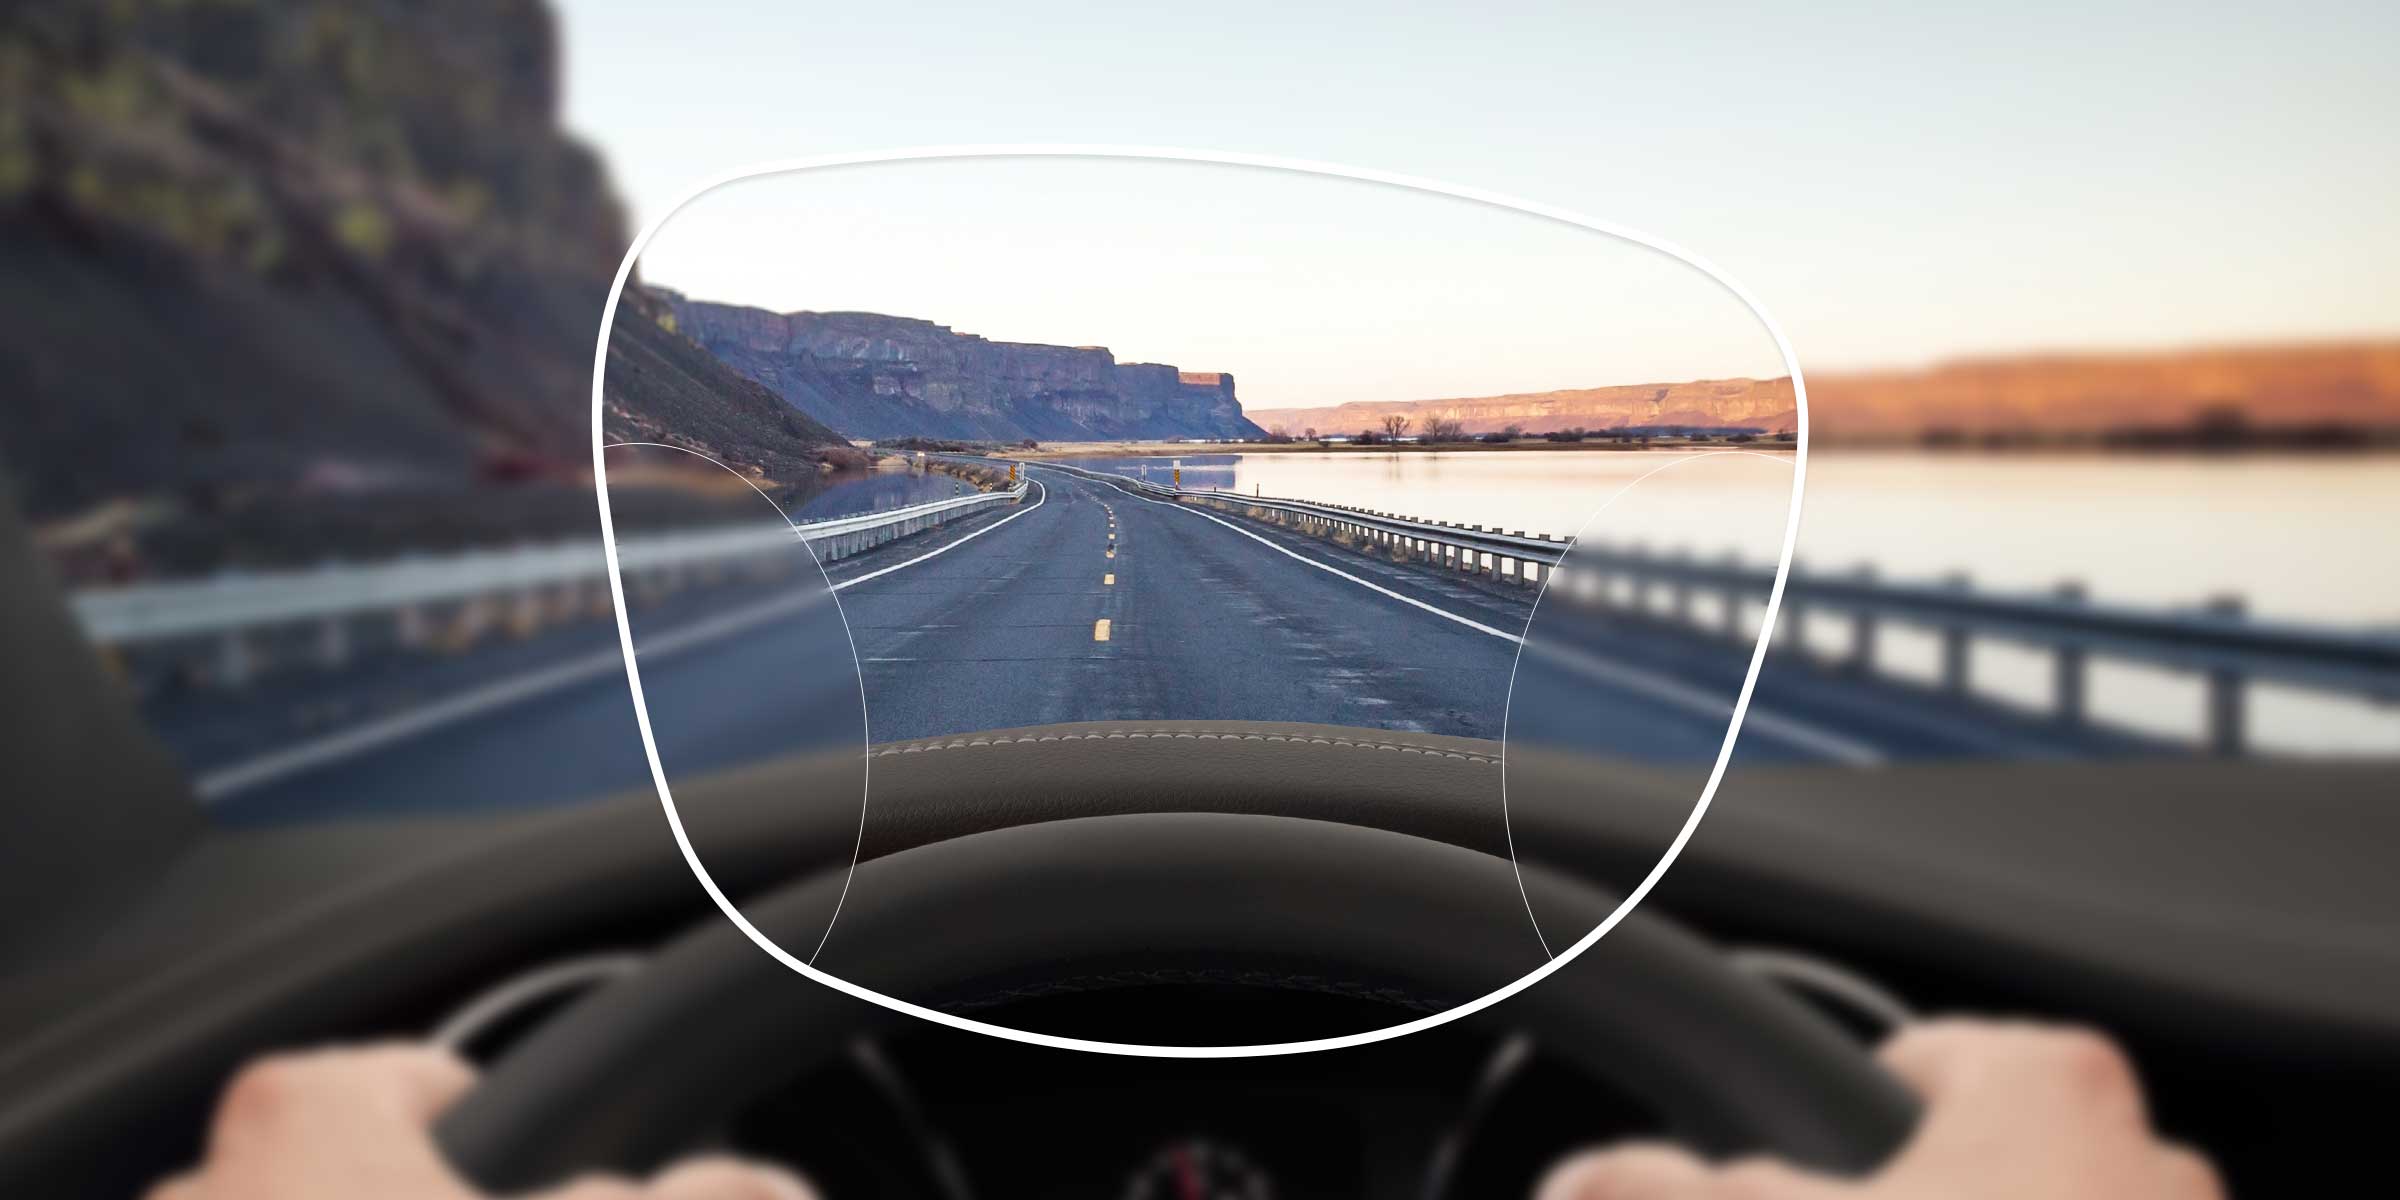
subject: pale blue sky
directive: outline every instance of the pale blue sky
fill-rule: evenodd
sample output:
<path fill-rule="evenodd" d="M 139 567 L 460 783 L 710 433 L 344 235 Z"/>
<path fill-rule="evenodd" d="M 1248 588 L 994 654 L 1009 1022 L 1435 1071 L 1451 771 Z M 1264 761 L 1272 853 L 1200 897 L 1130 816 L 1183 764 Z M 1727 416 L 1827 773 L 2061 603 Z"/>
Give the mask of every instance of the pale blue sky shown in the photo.
<path fill-rule="evenodd" d="M 783 5 L 725 0 L 564 0 L 571 125 L 603 147 L 638 218 L 653 216 L 695 178 L 763 159 L 942 142 L 1105 142 L 1204 147 L 1352 163 L 1518 194 L 1650 231 L 1706 254 L 1752 287 L 1778 314 L 1811 369 L 1915 362 L 1967 353 L 2390 333 L 2399 330 L 2400 88 L 2400 6 L 2276 4 L 2243 14 L 2176 7 L 2002 6 L 1934 14 L 1929 6 L 1745 8 L 1465 5 L 1398 13 L 1377 5 Z M 1249 403 L 1330 402 L 1362 395 L 1255 396 L 1251 376 L 1302 388 L 1324 351 L 1252 338 L 1239 362 L 1216 361 L 1224 334 L 1178 328 L 1189 314 L 1164 310 L 1154 325 L 1103 303 L 1088 323 L 1060 306 L 1009 313 L 963 291 L 954 312 L 938 298 L 909 313 L 1000 336 L 1109 342 L 1123 354 L 1243 371 Z M 738 301 L 858 307 L 755 263 Z M 757 254 L 728 223 L 720 247 L 677 222 L 693 261 Z M 1585 366 L 1571 355 L 1518 373 L 1566 384 Z M 1394 330 L 1391 354 L 1422 344 L 1421 330 Z M 1049 329 L 1052 319 L 1108 329 Z"/>

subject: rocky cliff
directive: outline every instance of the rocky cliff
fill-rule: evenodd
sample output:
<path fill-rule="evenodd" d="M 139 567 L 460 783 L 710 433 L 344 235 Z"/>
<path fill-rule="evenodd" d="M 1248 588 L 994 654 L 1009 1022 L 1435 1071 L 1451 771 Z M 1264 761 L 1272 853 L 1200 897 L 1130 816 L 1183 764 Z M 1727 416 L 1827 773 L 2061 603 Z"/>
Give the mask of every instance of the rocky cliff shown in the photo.
<path fill-rule="evenodd" d="M 656 288 L 671 308 L 677 327 L 736 370 L 769 388 L 804 413 L 854 438 L 925 437 L 1001 440 L 1106 440 L 1171 437 L 1252 437 L 1262 431 L 1243 415 L 1231 374 L 1183 372 L 1170 365 L 1118 362 L 1107 348 L 999 342 L 919 319 L 852 312 L 790 313 L 701 301 Z"/>
<path fill-rule="evenodd" d="M 1420 428 L 1428 418 L 1458 420 L 1469 433 L 1495 432 L 1514 425 L 1535 433 L 1576 427 L 1603 429 L 1627 426 L 1679 425 L 1714 427 L 1749 427 L 1770 431 L 1792 428 L 1797 415 L 1794 391 L 1788 377 L 1768 380 L 1735 379 L 1617 386 L 1466 398 L 1385 402 L 1354 402 L 1322 408 L 1262 409 L 1251 414 L 1260 424 L 1298 436 L 1311 427 L 1325 434 L 1347 434 L 1378 427 L 1385 416 L 1405 416 Z"/>
<path fill-rule="evenodd" d="M 369 554 L 400 544 L 587 528 L 592 340 L 627 231 L 601 162 L 558 125 L 559 68 L 552 14 L 540 0 L 215 0 L 209 4 L 23 0 L 0 8 L 0 372 L 0 449 L 16 499 L 51 530 L 103 510 L 141 513 L 134 541 L 174 543 L 177 569 L 322 552 Z M 700 396 L 756 389 L 695 349 L 663 404 L 696 418 Z M 740 442 L 775 455 L 784 474 L 831 433 L 775 414 Z M 612 398 L 636 413 L 652 398 L 611 381 Z M 346 525 L 301 538 L 296 522 L 330 523 L 347 510 Z"/>
<path fill-rule="evenodd" d="M 603 396 L 603 430 L 610 441 L 659 443 L 686 448 L 732 466 L 764 484 L 788 486 L 806 482 L 823 466 L 868 467 L 871 456 L 844 443 L 838 434 L 789 405 L 759 383 L 734 372 L 696 343 L 675 331 L 676 320 L 663 300 L 650 290 L 633 284 L 624 293 L 611 331 Z"/>

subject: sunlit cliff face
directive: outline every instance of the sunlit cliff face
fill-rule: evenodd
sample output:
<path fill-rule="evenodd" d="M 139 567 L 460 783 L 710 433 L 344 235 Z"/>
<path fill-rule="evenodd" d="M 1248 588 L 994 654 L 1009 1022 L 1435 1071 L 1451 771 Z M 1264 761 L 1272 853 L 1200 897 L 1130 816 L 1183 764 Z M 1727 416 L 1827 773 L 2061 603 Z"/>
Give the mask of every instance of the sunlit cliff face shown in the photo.
<path fill-rule="evenodd" d="M 922 319 L 856 312 L 780 312 L 700 301 L 654 288 L 673 306 L 677 326 L 741 372 L 765 384 L 802 411 L 855 437 L 918 436 L 999 439 L 1083 440 L 1132 437 L 1249 437 L 1263 432 L 1242 415 L 1229 372 L 1183 372 L 1173 365 L 1119 362 L 1108 348 L 995 341 Z"/>

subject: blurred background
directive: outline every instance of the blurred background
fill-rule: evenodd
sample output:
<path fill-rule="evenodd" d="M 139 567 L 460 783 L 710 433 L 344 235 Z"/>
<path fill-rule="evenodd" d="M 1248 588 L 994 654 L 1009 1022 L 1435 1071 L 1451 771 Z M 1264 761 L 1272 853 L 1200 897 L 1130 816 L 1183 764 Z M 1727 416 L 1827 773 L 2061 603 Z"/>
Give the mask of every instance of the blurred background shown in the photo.
<path fill-rule="evenodd" d="M 583 581 L 356 619 L 210 622 L 192 585 L 335 591 L 342 568 L 596 541 L 589 464 L 590 347 L 611 276 L 631 234 L 699 178 L 752 161 L 943 142 L 1097 142 L 1208 147 L 1371 166 L 1521 195 L 1648 231 L 1708 255 L 1777 312 L 1808 371 L 1813 442 L 1803 564 L 1995 597 L 1969 624 L 1892 632 L 1868 665 L 2014 724 L 2059 708 L 2074 737 L 1992 740 L 1992 758 L 2087 752 L 2400 756 L 2391 649 L 2400 636 L 2400 320 L 2388 282 L 2400 262 L 2392 9 L 2331 3 L 2246 16 L 2133 6 L 2011 9 L 2005 20 L 1875 8 L 1680 13 L 1524 6 L 1407 14 L 1340 6 L 1143 13 L 1069 6 L 832 8 L 731 3 L 28 0 L 0 17 L 0 473 L 92 638 L 224 819 L 275 821 L 348 810 L 555 802 L 644 784 L 633 726 L 548 790 L 422 794 L 402 753 L 324 795 L 327 745 L 396 745 L 416 716 L 615 655 L 605 593 Z M 841 434 L 724 365 L 679 325 L 680 295 L 633 289 L 611 353 L 609 430 L 628 438 L 715 420 L 704 441 L 805 516 L 832 517 L 1002 487 L 989 473 L 879 473 Z M 2144 622 L 2129 662 L 2087 637 L 1985 638 L 2087 603 Z M 1785 672 L 1859 653 L 1852 628 L 1787 618 Z M 1248 383 L 1246 408 L 1290 432 L 1344 400 Z M 1500 413 L 1465 433 L 1625 423 L 1568 401 L 1544 426 Z M 670 523 L 708 500 L 665 488 L 640 518 Z M 1221 482 L 1262 488 L 1263 459 Z M 468 707 L 504 732 L 508 709 Z"/>

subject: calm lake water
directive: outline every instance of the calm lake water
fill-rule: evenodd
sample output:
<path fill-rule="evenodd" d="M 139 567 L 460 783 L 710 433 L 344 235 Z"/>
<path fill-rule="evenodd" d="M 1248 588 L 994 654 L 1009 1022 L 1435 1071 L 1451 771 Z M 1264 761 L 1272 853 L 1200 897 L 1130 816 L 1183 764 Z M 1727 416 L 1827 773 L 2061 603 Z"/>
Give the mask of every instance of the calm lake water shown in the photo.
<path fill-rule="evenodd" d="M 1979 455 L 1822 450 L 1810 456 L 1798 562 L 1821 571 L 1870 564 L 1886 579 L 1930 579 L 1963 572 L 1980 588 L 2035 591 L 2079 581 L 2096 600 L 2167 608 L 2238 595 L 2258 616 L 2400 630 L 2400 455 L 2277 456 Z M 1793 469 L 1788 453 L 1464 452 L 1182 456 L 1184 485 L 1325 501 L 1408 515 L 1610 542 L 1770 561 L 1784 534 Z M 2253 690 L 2252 727 L 2261 745 L 2296 751 L 2400 754 L 2400 711 L 2263 687 Z M 2097 666 L 2091 681 L 2093 712 L 2108 720 L 2179 737 L 2199 729 L 2201 697 L 2196 681 L 2128 666 Z M 1976 648 L 1977 689 L 2029 706 L 2047 702 L 2047 660 L 2029 652 L 1995 644 Z M 1883 666 L 1899 675 L 1930 675 L 1935 643 L 1897 631 L 1884 639 Z M 1078 465 L 1167 479 L 1169 459 L 1077 460 Z M 1831 619 L 1812 623 L 1804 635 L 1812 649 L 1843 645 L 1847 630 Z"/>

